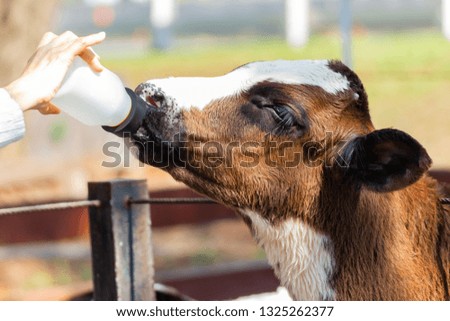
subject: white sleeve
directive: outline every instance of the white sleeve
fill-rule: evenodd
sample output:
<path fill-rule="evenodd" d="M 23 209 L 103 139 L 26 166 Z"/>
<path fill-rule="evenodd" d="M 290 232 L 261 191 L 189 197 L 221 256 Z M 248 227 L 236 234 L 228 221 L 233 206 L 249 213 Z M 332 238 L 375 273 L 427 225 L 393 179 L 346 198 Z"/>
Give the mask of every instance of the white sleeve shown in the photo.
<path fill-rule="evenodd" d="M 4 89 L 0 87 L 0 147 L 3 147 L 9 144 L 22 138 L 25 132 L 25 125 L 24 120 L 23 113 L 19 106 L 10 96 L 8 92 Z"/>

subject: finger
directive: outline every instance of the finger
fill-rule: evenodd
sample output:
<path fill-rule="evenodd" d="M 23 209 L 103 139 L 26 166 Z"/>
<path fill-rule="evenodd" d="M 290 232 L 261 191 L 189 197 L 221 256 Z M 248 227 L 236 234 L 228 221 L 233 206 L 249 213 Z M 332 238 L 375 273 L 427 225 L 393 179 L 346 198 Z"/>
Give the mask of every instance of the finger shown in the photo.
<path fill-rule="evenodd" d="M 97 57 L 96 53 L 90 48 L 87 48 L 85 49 L 79 53 L 79 55 L 83 60 L 89 64 L 89 63 Z"/>
<path fill-rule="evenodd" d="M 53 38 L 49 44 L 52 48 L 58 48 L 62 50 L 66 47 L 68 47 L 80 38 L 77 35 L 70 31 L 66 31 L 60 35 L 57 35 L 54 39 Z"/>
<path fill-rule="evenodd" d="M 31 62 L 35 59 L 36 56 L 42 56 L 42 47 L 46 46 L 47 45 L 51 42 L 58 37 L 58 36 L 51 32 L 46 32 L 41 39 L 37 47 L 35 52 L 33 54 L 28 60 L 27 62 L 27 66 L 29 66 Z"/>
<path fill-rule="evenodd" d="M 43 36 L 37 49 L 33 56 L 29 59 L 28 64 L 30 64 L 33 60 L 36 63 L 40 63 L 44 57 L 50 57 L 51 52 L 54 55 L 59 52 L 65 52 L 70 45 L 78 38 L 72 31 L 67 31 L 62 34 L 58 36 L 51 32 L 48 32 Z"/>
<path fill-rule="evenodd" d="M 38 48 L 48 44 L 49 43 L 54 39 L 57 38 L 57 35 L 51 32 L 46 32 L 41 39 L 39 43 Z"/>
<path fill-rule="evenodd" d="M 69 45 L 68 51 L 73 54 L 79 54 L 87 48 L 97 44 L 101 42 L 105 39 L 105 35 L 106 36 L 104 32 L 100 32 L 100 33 L 89 35 L 84 37 L 80 37 L 73 41 L 70 46 Z"/>
<path fill-rule="evenodd" d="M 71 31 L 66 31 L 57 37 L 61 42 L 65 42 L 77 39 L 78 38 L 79 38 L 76 34 Z"/>
<path fill-rule="evenodd" d="M 106 37 L 106 33 L 104 32 L 98 32 L 100 33 L 93 34 L 83 37 L 81 37 L 88 48 L 89 47 L 95 45 L 102 42 Z"/>
<path fill-rule="evenodd" d="M 105 32 L 100 32 L 100 33 L 78 38 L 71 43 L 64 51 L 70 61 L 72 61 L 76 55 L 80 55 L 82 58 L 86 58 L 85 60 L 94 71 L 102 71 L 104 68 L 100 63 L 97 56 L 93 50 L 88 47 L 92 46 L 101 42 L 105 39 Z"/>
<path fill-rule="evenodd" d="M 58 107 L 49 102 L 43 106 L 41 106 L 37 108 L 40 113 L 44 115 L 55 114 L 59 114 L 61 111 Z"/>
<path fill-rule="evenodd" d="M 101 72 L 104 68 L 100 62 L 98 56 L 93 49 L 88 47 L 79 54 L 79 55 L 89 66 L 93 71 L 97 72 Z"/>
<path fill-rule="evenodd" d="M 70 31 L 67 31 L 62 34 L 56 38 L 52 40 L 51 45 L 58 52 L 63 53 L 71 62 L 77 54 L 78 56 L 89 47 L 102 42 L 105 38 L 105 33 L 103 32 L 86 36 L 84 37 L 79 37 Z M 86 60 L 92 60 L 90 57 L 90 53 L 87 53 Z"/>

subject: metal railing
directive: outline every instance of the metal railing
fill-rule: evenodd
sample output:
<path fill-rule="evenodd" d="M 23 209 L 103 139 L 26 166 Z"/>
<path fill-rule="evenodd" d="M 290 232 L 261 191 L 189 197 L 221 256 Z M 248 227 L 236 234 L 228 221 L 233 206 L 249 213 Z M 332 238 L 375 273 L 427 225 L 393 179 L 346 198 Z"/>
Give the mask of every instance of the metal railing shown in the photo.
<path fill-rule="evenodd" d="M 95 206 L 97 207 L 101 205 L 100 201 L 96 200 L 83 200 L 77 201 L 64 202 L 41 204 L 8 208 L 0 209 L 0 216 L 7 215 L 11 215 L 27 213 L 40 211 L 57 210 L 70 209 L 91 206 Z"/>
<path fill-rule="evenodd" d="M 153 258 L 151 238 L 150 204 L 214 204 L 212 199 L 195 197 L 189 198 L 149 198 L 146 180 L 114 180 L 104 182 L 88 183 L 89 196 L 87 200 L 43 204 L 0 209 L 0 216 L 52 210 L 58 210 L 85 207 L 89 207 L 89 219 L 94 291 L 94 300 L 155 300 Z M 450 198 L 441 198 L 440 203 L 446 205 L 450 204 Z"/>
<path fill-rule="evenodd" d="M 85 200 L 43 204 L 0 209 L 0 216 L 21 214 L 42 211 L 61 210 L 85 207 L 89 207 L 89 219 L 94 291 L 94 300 L 155 300 L 153 257 L 151 239 L 150 209 L 149 204 L 210 204 L 215 202 L 206 198 L 149 198 L 146 180 L 113 180 L 113 181 L 89 183 L 88 188 L 89 199 Z"/>

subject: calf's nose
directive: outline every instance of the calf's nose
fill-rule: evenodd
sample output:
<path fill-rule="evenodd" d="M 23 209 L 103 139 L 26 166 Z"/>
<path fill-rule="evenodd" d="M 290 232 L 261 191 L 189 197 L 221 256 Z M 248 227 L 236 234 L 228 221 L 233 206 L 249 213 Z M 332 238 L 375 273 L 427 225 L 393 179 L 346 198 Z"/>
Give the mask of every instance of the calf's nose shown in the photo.
<path fill-rule="evenodd" d="M 171 107 L 175 103 L 171 97 L 168 97 L 162 89 L 156 85 L 149 82 L 145 82 L 140 84 L 139 84 L 135 90 L 135 93 L 139 96 L 145 101 L 149 104 L 159 108 L 164 107 Z"/>

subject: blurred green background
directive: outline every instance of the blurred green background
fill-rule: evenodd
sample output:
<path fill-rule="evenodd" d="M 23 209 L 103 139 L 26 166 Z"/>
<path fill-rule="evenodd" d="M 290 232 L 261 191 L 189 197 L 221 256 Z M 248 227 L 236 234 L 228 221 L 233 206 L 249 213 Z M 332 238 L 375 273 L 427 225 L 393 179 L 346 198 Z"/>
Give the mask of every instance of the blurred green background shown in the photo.
<path fill-rule="evenodd" d="M 450 167 L 450 151 L 448 138 L 450 131 L 450 42 L 443 37 L 439 30 L 428 29 L 422 30 L 391 32 L 363 32 L 353 35 L 353 49 L 354 69 L 362 80 L 368 93 L 372 118 L 376 128 L 393 127 L 406 131 L 416 138 L 426 147 L 434 162 L 434 167 Z M 184 47 L 174 49 L 168 52 L 160 52 L 117 58 L 106 57 L 102 60 L 105 65 L 119 74 L 130 86 L 134 86 L 147 79 L 174 76 L 212 76 L 224 74 L 238 66 L 251 61 L 281 59 L 341 59 L 341 42 L 339 33 L 327 33 L 312 36 L 309 42 L 302 48 L 292 48 L 282 39 L 239 40 L 227 43 L 207 44 L 200 47 L 188 48 Z"/>

